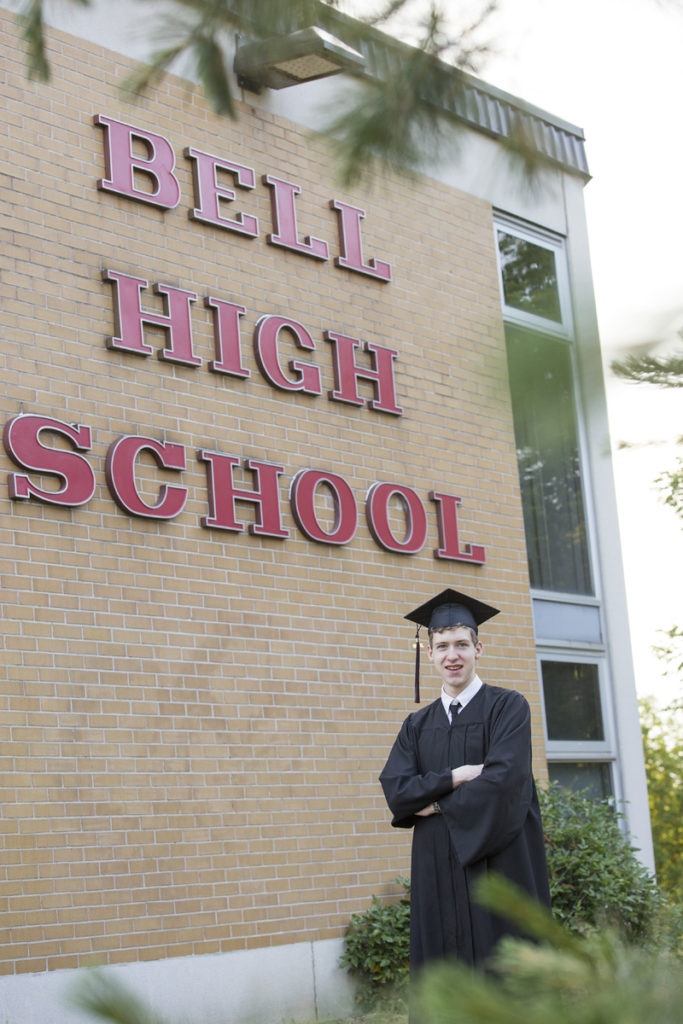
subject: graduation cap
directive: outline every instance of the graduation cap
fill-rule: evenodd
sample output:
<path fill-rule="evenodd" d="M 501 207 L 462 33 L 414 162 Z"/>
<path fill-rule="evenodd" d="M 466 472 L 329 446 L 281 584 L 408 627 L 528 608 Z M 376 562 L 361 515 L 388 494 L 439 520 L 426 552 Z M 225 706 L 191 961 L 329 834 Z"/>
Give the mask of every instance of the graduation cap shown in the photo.
<path fill-rule="evenodd" d="M 423 626 L 431 630 L 442 630 L 461 625 L 471 627 L 478 634 L 478 626 L 499 613 L 499 610 L 463 593 L 448 588 L 407 614 L 405 618 L 417 624 L 415 639 L 416 656 L 415 667 L 415 702 L 419 703 L 419 671 L 420 649 L 419 630 Z"/>

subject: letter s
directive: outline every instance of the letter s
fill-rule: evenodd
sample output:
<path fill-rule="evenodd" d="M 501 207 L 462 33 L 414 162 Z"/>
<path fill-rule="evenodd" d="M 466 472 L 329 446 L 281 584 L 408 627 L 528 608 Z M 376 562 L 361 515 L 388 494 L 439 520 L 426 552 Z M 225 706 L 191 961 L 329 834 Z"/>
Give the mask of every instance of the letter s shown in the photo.
<path fill-rule="evenodd" d="M 95 488 L 94 472 L 86 459 L 72 451 L 62 448 L 48 447 L 42 443 L 41 434 L 45 431 L 50 431 L 69 440 L 74 447 L 82 451 L 89 451 L 91 447 L 91 430 L 86 426 L 75 424 L 71 425 L 52 418 L 38 415 L 23 414 L 12 418 L 4 427 L 3 441 L 6 452 L 15 463 L 24 469 L 37 473 L 57 476 L 61 482 L 60 490 L 46 490 L 34 485 L 26 474 L 10 473 L 8 481 L 10 499 L 15 500 L 25 500 L 33 497 L 48 504 L 70 507 L 86 504 L 93 496 Z"/>

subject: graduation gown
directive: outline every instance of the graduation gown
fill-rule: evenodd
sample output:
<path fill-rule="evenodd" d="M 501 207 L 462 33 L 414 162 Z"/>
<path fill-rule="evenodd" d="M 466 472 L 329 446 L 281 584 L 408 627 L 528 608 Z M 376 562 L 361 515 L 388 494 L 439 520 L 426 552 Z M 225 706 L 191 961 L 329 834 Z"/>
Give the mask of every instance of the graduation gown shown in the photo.
<path fill-rule="evenodd" d="M 399 732 L 380 779 L 396 827 L 412 829 L 410 956 L 412 970 L 431 960 L 454 956 L 470 964 L 483 964 L 503 934 L 513 932 L 511 925 L 478 905 L 472 897 L 473 885 L 486 872 L 499 872 L 547 906 L 551 905 L 540 811 L 531 768 L 530 712 L 526 699 L 518 692 L 484 684 L 450 724 L 440 698 L 408 716 Z M 451 769 L 461 765 L 482 763 L 484 767 L 479 777 L 452 790 Z M 420 817 L 415 813 L 437 800 L 443 813 Z"/>

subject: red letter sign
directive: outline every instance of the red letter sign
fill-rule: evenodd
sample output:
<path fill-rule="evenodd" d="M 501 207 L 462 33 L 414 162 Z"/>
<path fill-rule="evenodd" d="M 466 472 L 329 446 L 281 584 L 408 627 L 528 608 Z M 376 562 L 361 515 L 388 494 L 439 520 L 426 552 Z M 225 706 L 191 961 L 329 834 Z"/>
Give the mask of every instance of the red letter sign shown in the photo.
<path fill-rule="evenodd" d="M 197 454 L 199 459 L 207 464 L 207 478 L 210 515 L 201 519 L 201 526 L 236 531 L 244 531 L 244 524 L 236 519 L 235 500 L 248 501 L 257 505 L 257 522 L 248 528 L 251 534 L 284 538 L 289 537 L 289 531 L 283 528 L 280 517 L 278 478 L 284 471 L 284 467 L 247 459 L 244 465 L 256 474 L 257 486 L 252 491 L 236 488 L 233 479 L 233 470 L 241 461 L 237 458 L 201 449 Z"/>
<path fill-rule="evenodd" d="M 351 541 L 355 533 L 357 524 L 357 512 L 355 500 L 349 484 L 340 476 L 324 471 L 311 470 L 301 470 L 293 479 L 290 491 L 290 498 L 294 517 L 300 530 L 313 540 L 331 544 L 342 545 Z M 332 493 L 335 512 L 335 518 L 332 530 L 328 532 L 321 527 L 316 514 L 315 505 L 315 491 L 320 484 L 326 485 Z"/>
<path fill-rule="evenodd" d="M 221 212 L 221 201 L 233 201 L 236 197 L 234 190 L 218 184 L 218 170 L 227 171 L 233 175 L 238 186 L 245 189 L 252 189 L 255 184 L 255 172 L 250 168 L 220 159 L 192 148 L 187 148 L 184 155 L 195 160 L 195 201 L 197 205 L 190 213 L 191 218 L 231 230 L 250 237 L 256 237 L 258 233 L 258 221 L 256 217 L 240 213 L 233 219 L 226 218 Z"/>
<path fill-rule="evenodd" d="M 371 258 L 367 264 L 363 261 L 360 221 L 365 215 L 363 210 L 333 199 L 330 203 L 331 208 L 337 211 L 338 217 L 339 233 L 341 256 L 334 259 L 335 265 L 370 276 L 382 281 L 387 282 L 391 280 L 391 265 L 385 262 Z"/>
<path fill-rule="evenodd" d="M 71 451 L 48 447 L 42 444 L 41 435 L 43 431 L 50 431 L 68 439 L 78 450 L 89 451 L 91 447 L 91 429 L 82 425 L 71 425 L 48 417 L 24 414 L 14 417 L 6 423 L 3 433 L 4 446 L 9 457 L 22 468 L 38 473 L 57 476 L 63 483 L 59 490 L 44 490 L 32 484 L 28 476 L 15 473 L 8 474 L 9 496 L 14 500 L 36 498 L 44 503 L 68 507 L 80 506 L 88 502 L 95 492 L 95 479 L 93 470 L 85 458 Z"/>
<path fill-rule="evenodd" d="M 140 129 L 101 115 L 96 115 L 93 122 L 105 129 L 105 156 L 106 178 L 98 180 L 97 188 L 167 209 L 176 208 L 180 199 L 180 187 L 174 174 L 175 156 L 170 143 L 160 135 Z M 151 182 L 152 191 L 140 190 L 135 184 L 135 172 L 141 173 Z M 135 141 L 143 143 L 147 151 L 147 157 L 134 156 L 133 147 Z"/>
<path fill-rule="evenodd" d="M 430 492 L 429 498 L 437 504 L 437 512 L 440 548 L 434 551 L 435 557 L 470 562 L 478 564 L 485 564 L 486 560 L 485 548 L 480 545 L 466 543 L 461 547 L 459 539 L 457 508 L 462 502 L 461 498 L 437 492 Z"/>
<path fill-rule="evenodd" d="M 285 329 L 292 334 L 298 346 L 305 349 L 314 350 L 315 344 L 309 332 L 298 322 L 284 317 L 273 315 L 266 315 L 259 318 L 254 331 L 254 344 L 255 354 L 260 368 L 265 377 L 275 386 L 285 390 L 299 390 L 309 394 L 319 395 L 322 389 L 319 370 L 316 365 L 295 360 L 289 362 L 289 368 L 297 373 L 297 377 L 292 381 L 283 375 L 278 358 L 278 343 L 280 332 Z"/>
<path fill-rule="evenodd" d="M 159 442 L 151 438 L 135 436 L 123 436 L 111 445 L 107 454 L 105 468 L 107 482 L 113 498 L 122 510 L 139 517 L 157 519 L 172 519 L 182 511 L 187 498 L 187 488 L 163 484 L 157 500 L 152 506 L 144 501 L 138 491 L 135 478 L 135 460 L 141 451 L 152 451 L 159 466 L 168 469 L 185 470 L 185 453 L 182 445 Z"/>
<path fill-rule="evenodd" d="M 269 175 L 264 175 L 261 181 L 271 187 L 271 199 L 274 233 L 266 235 L 266 240 L 270 244 L 287 248 L 323 261 L 329 259 L 329 251 L 327 243 L 319 239 L 306 236 L 303 243 L 298 238 L 295 204 L 295 196 L 302 192 L 299 186 Z"/>
<path fill-rule="evenodd" d="M 242 378 L 250 378 L 251 370 L 242 366 L 240 344 L 240 327 L 239 320 L 246 312 L 245 307 L 210 296 L 204 298 L 204 306 L 215 311 L 213 315 L 214 325 L 214 338 L 216 359 L 208 363 L 209 368 L 212 372 L 228 374 Z"/>
<path fill-rule="evenodd" d="M 102 276 L 104 280 L 113 284 L 115 297 L 114 312 L 116 335 L 107 339 L 107 347 L 123 350 L 142 355 L 149 355 L 154 351 L 143 339 L 143 324 L 147 323 L 162 327 L 166 331 L 169 343 L 165 349 L 159 352 L 159 358 L 180 364 L 197 366 L 202 363 L 201 357 L 194 356 L 189 305 L 197 299 L 196 293 L 185 291 L 161 284 L 155 285 L 154 291 L 163 296 L 165 314 L 157 314 L 143 310 L 141 306 L 141 291 L 148 286 L 148 281 L 104 269 Z"/>
<path fill-rule="evenodd" d="M 367 403 L 371 409 L 398 415 L 403 415 L 403 409 L 397 405 L 393 365 L 393 361 L 398 353 L 394 350 L 365 342 L 362 348 L 371 354 L 374 369 L 358 367 L 355 361 L 354 350 L 361 345 L 359 340 L 329 331 L 324 331 L 324 339 L 333 343 L 335 363 L 334 367 L 336 390 L 328 393 L 328 398 L 359 406 L 365 405 L 365 400 L 360 397 L 357 390 L 357 379 L 362 378 L 372 381 L 376 398 Z"/>
<path fill-rule="evenodd" d="M 427 532 L 427 519 L 425 509 L 417 494 L 410 488 L 391 483 L 376 483 L 369 490 L 366 502 L 366 514 L 369 527 L 377 543 L 388 550 L 406 554 L 414 554 L 420 551 L 426 542 Z M 393 534 L 389 522 L 389 500 L 396 495 L 401 500 L 406 520 L 406 531 L 403 541 L 397 540 Z"/>

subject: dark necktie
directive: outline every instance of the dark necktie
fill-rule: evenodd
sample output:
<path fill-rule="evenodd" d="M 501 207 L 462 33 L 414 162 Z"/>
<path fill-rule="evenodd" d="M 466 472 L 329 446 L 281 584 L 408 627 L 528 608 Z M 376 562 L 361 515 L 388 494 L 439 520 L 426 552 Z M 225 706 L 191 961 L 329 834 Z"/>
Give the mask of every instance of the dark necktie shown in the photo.
<path fill-rule="evenodd" d="M 461 706 L 458 701 L 453 701 L 450 706 L 451 718 L 451 724 L 453 723 L 458 713 L 458 711 Z"/>

